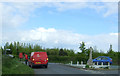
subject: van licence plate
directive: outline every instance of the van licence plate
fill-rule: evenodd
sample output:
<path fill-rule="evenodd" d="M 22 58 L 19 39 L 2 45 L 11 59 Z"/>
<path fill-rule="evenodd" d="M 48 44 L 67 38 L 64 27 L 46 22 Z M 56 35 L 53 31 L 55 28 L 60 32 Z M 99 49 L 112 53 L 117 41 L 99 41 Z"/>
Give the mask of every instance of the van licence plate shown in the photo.
<path fill-rule="evenodd" d="M 36 64 L 40 64 L 42 62 L 36 62 Z"/>

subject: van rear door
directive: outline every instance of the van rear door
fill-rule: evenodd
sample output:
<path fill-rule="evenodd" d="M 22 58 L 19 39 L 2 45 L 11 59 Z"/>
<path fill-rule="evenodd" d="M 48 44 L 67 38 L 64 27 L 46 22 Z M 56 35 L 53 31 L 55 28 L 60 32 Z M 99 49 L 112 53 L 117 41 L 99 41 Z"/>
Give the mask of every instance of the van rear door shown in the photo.
<path fill-rule="evenodd" d="M 46 52 L 38 52 L 34 53 L 33 57 L 35 62 L 38 62 L 45 63 L 46 59 L 47 59 L 47 55 Z"/>

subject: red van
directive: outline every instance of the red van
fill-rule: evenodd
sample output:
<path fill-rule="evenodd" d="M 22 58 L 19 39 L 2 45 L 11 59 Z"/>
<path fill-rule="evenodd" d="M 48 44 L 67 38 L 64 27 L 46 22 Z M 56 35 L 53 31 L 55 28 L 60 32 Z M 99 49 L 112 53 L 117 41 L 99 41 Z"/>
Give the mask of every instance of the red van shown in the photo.
<path fill-rule="evenodd" d="M 32 67 L 36 65 L 45 66 L 46 69 L 48 65 L 48 57 L 46 52 L 32 52 L 30 57 L 28 61 L 28 65 Z"/>

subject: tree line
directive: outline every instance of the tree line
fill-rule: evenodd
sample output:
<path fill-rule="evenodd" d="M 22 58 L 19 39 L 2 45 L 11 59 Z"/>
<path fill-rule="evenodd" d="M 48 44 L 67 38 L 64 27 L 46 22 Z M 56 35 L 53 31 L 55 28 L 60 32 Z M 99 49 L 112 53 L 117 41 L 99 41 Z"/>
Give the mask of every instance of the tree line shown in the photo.
<path fill-rule="evenodd" d="M 49 60 L 49 62 L 55 62 L 66 63 L 70 63 L 68 62 L 73 61 L 73 63 L 76 63 L 77 61 L 81 62 L 82 60 L 85 64 L 89 58 L 90 48 L 86 48 L 85 45 L 85 43 L 84 42 L 80 43 L 80 46 L 78 48 L 82 51 L 80 52 L 75 53 L 75 50 L 63 48 L 44 48 L 41 46 L 37 44 L 33 44 L 35 45 L 29 43 L 25 43 L 15 42 L 12 43 L 6 42 L 6 44 L 5 44 L 3 49 L 1 46 L 2 52 L 3 54 L 5 50 L 6 49 L 10 49 L 12 50 L 12 54 L 16 57 L 18 57 L 18 56 L 20 52 L 28 54 L 29 57 L 32 51 L 33 52 L 40 51 L 47 52 Z M 108 56 L 112 58 L 113 60 L 113 64 L 118 64 L 118 58 L 120 58 L 120 52 L 116 52 L 112 49 L 112 45 L 110 45 L 110 47 L 107 53 L 101 52 L 98 51 L 97 48 L 91 48 L 93 49 L 92 54 L 93 59 L 99 56 Z"/>

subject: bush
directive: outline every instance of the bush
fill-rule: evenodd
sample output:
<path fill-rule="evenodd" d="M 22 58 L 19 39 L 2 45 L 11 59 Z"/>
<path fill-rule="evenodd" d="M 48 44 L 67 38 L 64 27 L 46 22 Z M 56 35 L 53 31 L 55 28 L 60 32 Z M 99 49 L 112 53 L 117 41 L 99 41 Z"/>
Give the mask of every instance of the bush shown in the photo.
<path fill-rule="evenodd" d="M 71 57 L 67 56 L 55 56 L 49 55 L 48 58 L 49 58 L 49 62 L 62 63 L 69 63 L 71 61 Z"/>
<path fill-rule="evenodd" d="M 89 65 L 86 65 L 85 68 L 89 68 Z"/>

